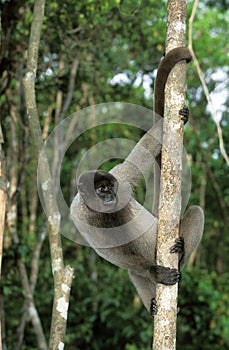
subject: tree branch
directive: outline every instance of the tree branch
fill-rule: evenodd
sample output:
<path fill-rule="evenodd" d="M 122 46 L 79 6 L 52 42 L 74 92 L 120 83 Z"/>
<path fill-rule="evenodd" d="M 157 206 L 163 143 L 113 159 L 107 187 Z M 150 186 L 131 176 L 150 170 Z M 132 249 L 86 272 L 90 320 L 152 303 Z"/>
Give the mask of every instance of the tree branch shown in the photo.
<path fill-rule="evenodd" d="M 13 97 L 11 90 L 7 90 L 6 92 L 8 99 L 10 103 L 11 127 L 11 136 L 10 149 L 8 154 L 7 161 L 9 169 L 9 187 L 8 191 L 9 199 L 9 203 L 7 213 L 7 222 L 8 230 L 13 241 L 16 247 L 20 242 L 17 231 L 17 227 L 18 205 L 14 199 L 18 189 L 18 182 L 19 174 L 18 167 L 14 166 L 17 164 L 19 157 L 19 147 L 17 135 L 17 129 L 19 118 L 18 110 L 14 102 Z M 22 259 L 19 255 L 17 260 L 18 264 L 18 267 L 24 293 L 26 308 L 29 315 L 32 321 L 35 333 L 37 337 L 37 342 L 40 349 L 46 350 L 47 346 L 39 316 L 34 302 L 33 297 L 28 289 L 28 284 L 26 284 L 28 277 L 25 265 Z"/>
<path fill-rule="evenodd" d="M 22 349 L 21 348 L 24 337 L 24 334 L 26 322 L 29 314 L 30 317 L 29 310 L 30 310 L 28 306 L 31 300 L 33 301 L 34 291 L 35 289 L 38 276 L 39 268 L 39 264 L 40 252 L 45 238 L 46 224 L 39 236 L 39 238 L 35 247 L 34 247 L 32 260 L 31 263 L 31 271 L 30 278 L 28 281 L 27 273 L 25 267 L 25 266 L 19 270 L 21 275 L 21 273 L 23 273 L 27 275 L 23 278 L 21 278 L 22 282 L 24 279 L 29 285 L 30 294 L 24 296 L 29 300 L 25 300 L 24 305 L 24 311 L 21 317 L 19 324 L 17 328 L 17 339 L 15 342 L 13 349 L 16 350 Z M 39 331 L 35 333 L 38 334 L 39 340 L 43 338 L 43 344 L 45 344 L 44 339 L 45 341 L 43 333 L 40 337 Z M 23 290 L 28 289 L 28 285 L 25 285 Z M 18 262 L 18 266 L 22 265 L 24 263 L 20 262 Z M 40 322 L 38 322 L 34 324 L 38 324 L 40 328 L 41 326 Z M 37 312 L 35 309 L 35 314 L 37 314 Z M 46 349 L 47 349 L 47 345 L 46 345 Z M 34 305 L 33 308 L 34 310 Z"/>
<path fill-rule="evenodd" d="M 76 56 L 73 60 L 72 65 L 70 71 L 69 81 L 68 86 L 68 90 L 67 95 L 65 100 L 64 105 L 60 114 L 60 120 L 62 120 L 66 111 L 67 111 L 70 106 L 72 100 L 74 89 L 76 76 L 77 74 L 79 64 L 79 60 Z"/>
<path fill-rule="evenodd" d="M 174 67 L 168 78 L 165 90 L 165 101 L 163 131 L 163 138 L 160 195 L 159 218 L 157 249 L 157 264 L 178 269 L 178 256 L 169 253 L 169 249 L 174 243 L 175 238 L 179 237 L 179 228 L 181 204 L 181 178 L 183 143 L 183 123 L 180 118 L 179 111 L 184 105 L 184 92 L 185 88 L 186 66 L 186 62 L 181 62 Z M 158 312 L 154 319 L 154 335 L 153 350 L 176 349 L 176 325 L 178 285 L 168 286 L 157 284 L 156 297 L 158 308 Z M 167 52 L 176 47 L 185 46 L 186 12 L 186 1 L 182 0 L 168 0 L 166 51 Z"/>
<path fill-rule="evenodd" d="M 21 258 L 18 259 L 18 264 L 21 280 L 22 285 L 25 296 L 25 299 L 28 312 L 31 318 L 31 319 L 34 329 L 38 343 L 38 348 L 41 350 L 47 350 L 47 346 L 44 334 L 39 316 L 35 305 L 28 278 L 28 275 L 25 266 L 25 264 L 23 263 Z"/>

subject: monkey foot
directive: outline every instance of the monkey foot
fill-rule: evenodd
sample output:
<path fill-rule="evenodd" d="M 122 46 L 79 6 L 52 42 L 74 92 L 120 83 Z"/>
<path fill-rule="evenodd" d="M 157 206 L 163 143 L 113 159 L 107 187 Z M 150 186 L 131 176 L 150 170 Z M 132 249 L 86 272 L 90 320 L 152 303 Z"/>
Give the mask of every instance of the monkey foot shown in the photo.
<path fill-rule="evenodd" d="M 187 106 L 184 106 L 181 110 L 180 108 L 179 115 L 181 115 L 181 119 L 184 123 L 185 124 L 187 123 L 189 116 L 189 110 Z"/>
<path fill-rule="evenodd" d="M 150 271 L 153 277 L 153 280 L 159 283 L 167 285 L 172 285 L 180 281 L 181 277 L 181 273 L 176 269 L 173 269 L 166 267 L 158 265 L 150 267 Z"/>

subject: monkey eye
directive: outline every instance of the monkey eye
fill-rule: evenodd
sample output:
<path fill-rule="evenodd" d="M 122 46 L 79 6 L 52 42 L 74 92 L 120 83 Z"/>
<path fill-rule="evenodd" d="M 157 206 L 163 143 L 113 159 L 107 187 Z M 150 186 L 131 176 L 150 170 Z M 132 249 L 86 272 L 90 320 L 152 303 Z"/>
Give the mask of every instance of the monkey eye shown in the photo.
<path fill-rule="evenodd" d="M 115 186 L 111 183 L 101 182 L 96 184 L 95 185 L 95 189 L 98 194 L 100 193 L 103 194 L 109 193 L 113 193 L 114 187 Z"/>
<path fill-rule="evenodd" d="M 102 185 L 97 188 L 102 192 L 106 192 L 110 189 L 109 186 L 105 185 Z"/>

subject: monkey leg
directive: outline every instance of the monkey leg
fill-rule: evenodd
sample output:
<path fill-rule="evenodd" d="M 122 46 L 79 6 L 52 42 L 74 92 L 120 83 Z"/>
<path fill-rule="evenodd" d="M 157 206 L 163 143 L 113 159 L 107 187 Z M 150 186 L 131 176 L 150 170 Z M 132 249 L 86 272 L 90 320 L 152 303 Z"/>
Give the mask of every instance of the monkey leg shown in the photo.
<path fill-rule="evenodd" d="M 136 274 L 132 271 L 128 270 L 129 275 L 130 279 L 135 287 L 143 303 L 148 311 L 150 312 L 150 311 L 152 307 L 152 299 L 156 298 L 155 297 L 156 289 L 155 283 L 154 283 L 145 277 L 142 277 Z"/>
<path fill-rule="evenodd" d="M 149 270 L 151 277 L 150 279 L 146 277 L 132 271 L 133 270 L 128 270 L 129 276 L 137 291 L 143 303 L 148 311 L 149 311 L 152 317 L 157 313 L 157 306 L 155 298 L 156 294 L 156 285 L 155 282 L 164 284 L 167 285 L 171 285 L 179 282 L 181 275 L 178 270 L 156 265 L 157 266 L 152 266 Z"/>
<path fill-rule="evenodd" d="M 204 213 L 202 209 L 198 206 L 191 206 L 186 212 L 182 220 L 181 221 L 180 232 L 180 236 L 184 238 L 184 255 L 181 261 L 181 268 L 183 265 L 187 260 L 190 256 L 193 251 L 198 245 L 202 237 L 204 226 Z"/>

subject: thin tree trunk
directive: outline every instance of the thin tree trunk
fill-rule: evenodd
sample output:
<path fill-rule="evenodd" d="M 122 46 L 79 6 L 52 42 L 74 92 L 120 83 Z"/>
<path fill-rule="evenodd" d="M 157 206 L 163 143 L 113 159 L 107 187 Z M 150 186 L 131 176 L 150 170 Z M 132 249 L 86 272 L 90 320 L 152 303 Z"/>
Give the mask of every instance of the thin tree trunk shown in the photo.
<path fill-rule="evenodd" d="M 173 268 L 178 268 L 178 255 L 168 253 L 175 240 L 179 235 L 179 226 L 181 206 L 181 178 L 183 143 L 183 123 L 180 118 L 179 111 L 184 105 L 185 95 L 186 62 L 181 62 L 174 67 L 168 78 L 165 90 L 165 100 L 163 130 L 163 139 L 161 177 L 159 216 L 158 238 L 157 247 L 157 264 Z M 171 350 L 176 348 L 176 325 L 178 285 L 168 286 L 157 284 L 156 298 L 158 307 L 158 312 L 154 319 L 154 333 L 153 350 Z M 168 0 L 166 52 L 177 47 L 185 46 L 186 10 L 186 1 L 182 0 Z"/>
<path fill-rule="evenodd" d="M 20 319 L 20 321 L 17 330 L 17 338 L 13 347 L 13 350 L 20 350 L 23 342 L 26 323 L 27 320 L 30 315 L 29 310 L 30 310 L 28 306 L 30 302 L 31 298 L 34 304 L 33 298 L 36 285 L 38 277 L 39 269 L 39 265 L 40 253 L 46 234 L 45 235 L 46 228 L 46 224 L 42 232 L 40 233 L 39 238 L 35 247 L 34 247 L 32 259 L 31 264 L 31 271 L 29 281 L 29 287 L 30 293 L 26 296 L 26 292 L 24 297 L 28 299 L 28 301 L 25 298 L 25 300 L 24 305 L 24 311 Z M 25 269 L 25 267 L 22 268 L 24 269 L 20 269 L 20 273 L 26 273 L 26 276 L 24 278 L 25 281 L 28 280 L 27 273 Z M 43 333 L 40 337 L 39 331 L 35 333 L 38 334 L 39 340 L 43 338 L 43 345 L 44 343 L 44 337 Z M 39 321 L 34 323 L 36 324 L 34 325 L 40 324 L 41 324 Z M 28 287 L 25 283 L 24 289 Z M 19 267 L 22 262 L 19 264 L 18 262 Z M 21 281 L 23 281 L 23 278 L 21 278 Z M 37 314 L 37 311 L 35 311 L 35 314 Z M 47 346 L 46 344 L 46 348 L 47 350 Z M 34 305 L 33 308 L 35 307 Z M 40 325 L 38 326 L 41 327 Z"/>
<path fill-rule="evenodd" d="M 64 342 L 70 293 L 71 286 L 73 275 L 73 269 L 69 266 L 64 267 L 63 256 L 60 235 L 58 231 L 61 218 L 56 201 L 53 195 L 53 182 L 47 160 L 45 155 L 41 159 L 43 170 L 40 174 L 40 180 L 44 190 L 43 193 L 46 203 L 48 213 L 49 227 L 49 237 L 53 275 L 54 277 L 54 297 L 52 319 L 49 349 L 59 349 L 64 347 Z M 39 46 L 41 29 L 44 13 L 45 0 L 35 0 L 33 18 L 29 42 L 27 69 L 25 77 L 23 81 L 25 90 L 25 98 L 30 131 L 32 135 L 32 139 L 38 157 L 42 149 L 43 145 L 42 133 L 40 125 L 36 103 L 35 92 L 35 82 L 37 71 L 38 50 Z"/>

